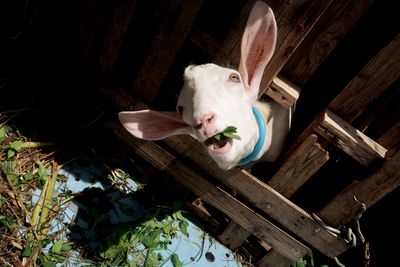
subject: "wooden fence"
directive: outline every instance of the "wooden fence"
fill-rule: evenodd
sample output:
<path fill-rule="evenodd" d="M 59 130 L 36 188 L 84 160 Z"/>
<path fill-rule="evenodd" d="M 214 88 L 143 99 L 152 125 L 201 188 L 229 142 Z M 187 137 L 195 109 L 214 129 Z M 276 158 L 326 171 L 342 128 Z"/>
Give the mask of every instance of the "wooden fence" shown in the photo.
<path fill-rule="evenodd" d="M 400 92 L 399 88 L 400 60 L 400 38 L 394 5 L 371 0 L 354 1 L 342 0 L 297 0 L 289 1 L 267 0 L 275 14 L 278 27 L 277 49 L 262 80 L 262 97 L 269 96 L 286 107 L 296 106 L 293 126 L 284 152 L 276 163 L 247 170 L 238 168 L 227 171 L 220 170 L 197 141 L 187 136 L 172 137 L 158 144 L 133 138 L 115 121 L 107 123 L 116 135 L 130 144 L 135 153 L 180 182 L 206 202 L 226 214 L 231 220 L 219 239 L 233 249 L 240 247 L 251 235 L 264 244 L 265 252 L 258 262 L 258 266 L 288 266 L 314 249 L 331 258 L 337 257 L 350 247 L 342 235 L 337 235 L 323 227 L 310 213 L 314 212 L 328 225 L 338 228 L 351 222 L 360 213 L 361 205 L 354 200 L 354 196 L 368 208 L 383 198 L 400 184 L 400 155 L 398 151 L 400 138 Z M 104 96 L 120 110 L 135 110 L 150 107 L 162 110 L 173 110 L 181 87 L 183 67 L 191 63 L 198 64 L 210 62 L 238 67 L 240 41 L 247 16 L 255 1 L 170 0 L 166 1 L 122 0 L 118 1 L 87 1 L 91 16 L 80 28 L 84 43 L 92 51 L 86 61 L 95 74 L 96 85 Z M 312 200 L 304 201 L 305 193 L 313 195 Z"/>

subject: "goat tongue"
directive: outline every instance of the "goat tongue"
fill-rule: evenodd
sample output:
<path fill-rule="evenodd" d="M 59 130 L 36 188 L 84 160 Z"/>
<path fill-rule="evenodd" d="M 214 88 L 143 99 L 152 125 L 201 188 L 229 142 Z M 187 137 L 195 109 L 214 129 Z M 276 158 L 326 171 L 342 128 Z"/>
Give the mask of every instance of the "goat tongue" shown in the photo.
<path fill-rule="evenodd" d="M 215 140 L 214 138 L 212 145 L 213 143 L 213 149 L 215 150 L 223 148 L 226 145 L 227 141 L 225 140 Z"/>

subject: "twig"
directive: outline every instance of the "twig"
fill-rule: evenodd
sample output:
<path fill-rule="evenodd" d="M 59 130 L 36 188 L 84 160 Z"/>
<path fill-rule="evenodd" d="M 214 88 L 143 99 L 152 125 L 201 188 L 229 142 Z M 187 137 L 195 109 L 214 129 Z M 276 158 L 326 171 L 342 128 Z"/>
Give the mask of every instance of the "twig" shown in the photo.
<path fill-rule="evenodd" d="M 3 167 L 3 166 L 0 162 L 0 170 L 1 176 L 3 176 L 7 182 L 7 183 L 11 190 L 13 194 L 12 198 L 16 201 L 18 206 L 27 214 L 28 214 L 28 212 L 25 207 L 26 206 L 23 206 L 18 198 L 18 195 L 16 190 L 9 179 L 7 174 Z"/>

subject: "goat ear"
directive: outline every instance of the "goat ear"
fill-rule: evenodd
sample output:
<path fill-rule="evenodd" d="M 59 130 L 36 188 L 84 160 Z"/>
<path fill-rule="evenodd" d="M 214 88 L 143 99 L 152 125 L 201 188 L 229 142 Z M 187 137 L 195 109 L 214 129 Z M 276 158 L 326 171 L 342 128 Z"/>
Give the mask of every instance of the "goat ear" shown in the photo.
<path fill-rule="evenodd" d="M 243 35 L 241 45 L 241 57 L 239 67 L 239 71 L 246 87 L 247 92 L 253 104 L 257 99 L 260 85 L 263 73 L 266 66 L 272 57 L 275 47 L 277 35 L 277 28 L 275 19 L 271 8 L 265 3 L 258 0 L 254 5 L 250 13 Z"/>
<path fill-rule="evenodd" d="M 127 131 L 128 131 L 134 136 L 141 139 L 150 140 L 160 140 L 173 135 L 184 134 L 192 134 L 192 129 L 189 125 L 182 121 L 180 115 L 175 112 L 160 112 L 152 110 L 142 110 L 140 111 L 128 111 L 120 112 L 118 115 L 120 121 Z"/>

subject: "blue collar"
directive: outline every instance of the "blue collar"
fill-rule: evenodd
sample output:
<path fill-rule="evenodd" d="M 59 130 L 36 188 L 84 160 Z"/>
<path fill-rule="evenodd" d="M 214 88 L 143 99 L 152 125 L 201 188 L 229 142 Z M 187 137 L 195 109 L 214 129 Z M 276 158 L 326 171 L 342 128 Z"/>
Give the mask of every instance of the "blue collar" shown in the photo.
<path fill-rule="evenodd" d="M 262 149 L 266 138 L 266 127 L 264 119 L 262 115 L 259 110 L 255 107 L 253 105 L 252 109 L 258 125 L 259 131 L 259 137 L 257 142 L 252 152 L 247 156 L 239 161 L 238 166 L 242 166 L 246 165 L 255 160 L 255 159 Z"/>

